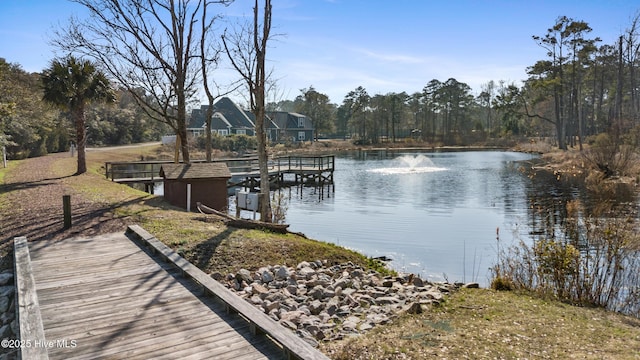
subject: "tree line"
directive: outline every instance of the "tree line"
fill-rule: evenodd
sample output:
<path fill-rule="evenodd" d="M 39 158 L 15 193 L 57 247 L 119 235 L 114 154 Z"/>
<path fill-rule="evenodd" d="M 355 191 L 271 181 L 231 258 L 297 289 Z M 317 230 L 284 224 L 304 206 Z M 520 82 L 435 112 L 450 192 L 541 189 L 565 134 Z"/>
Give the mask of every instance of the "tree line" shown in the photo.
<path fill-rule="evenodd" d="M 364 144 L 396 141 L 408 138 L 435 144 L 464 145 L 508 138 L 529 137 L 552 138 L 558 147 L 580 146 L 592 136 L 605 131 L 621 141 L 633 142 L 640 116 L 640 97 L 637 78 L 640 52 L 639 19 L 637 14 L 615 44 L 602 44 L 600 39 L 590 35 L 592 30 L 587 23 L 562 16 L 544 33 L 531 37 L 543 50 L 544 57 L 527 68 L 528 78 L 521 84 L 490 81 L 482 85 L 478 95 L 470 86 L 453 78 L 428 80 L 421 92 L 409 93 L 405 92 L 370 95 L 364 86 L 359 86 L 346 95 L 341 104 L 330 103 L 328 96 L 312 87 L 302 89 L 296 99 L 267 103 L 266 110 L 295 111 L 309 116 L 314 123 L 317 137 L 347 138 Z M 114 85 L 115 104 L 96 104 L 86 109 L 87 142 L 94 145 L 108 145 L 155 140 L 169 132 L 177 133 L 187 146 L 188 104 L 195 100 L 197 85 L 208 79 L 214 90 L 208 96 L 210 101 L 229 93 L 216 86 L 214 74 L 222 49 L 211 33 L 219 14 L 207 15 L 187 6 L 184 0 L 172 11 L 181 16 L 171 29 L 177 29 L 174 37 L 152 34 L 137 40 L 140 45 L 134 48 L 121 46 L 133 36 L 133 28 L 114 35 L 96 22 L 74 20 L 58 36 L 60 47 L 93 57 L 100 69 L 105 69 Z M 19 64 L 11 64 L 0 58 L 0 146 L 6 146 L 10 159 L 66 150 L 77 137 L 68 118 L 71 111 L 53 107 L 44 102 L 41 74 L 31 74 L 22 70 Z M 130 2 L 131 8 L 121 8 L 118 1 L 101 2 L 82 0 L 81 4 L 96 12 L 91 15 L 106 24 L 115 18 L 125 22 L 118 12 L 134 17 L 141 2 Z M 243 49 L 247 58 L 240 63 L 251 64 L 253 54 L 243 40 L 251 34 L 251 27 L 242 27 L 236 32 L 225 32 L 229 56 L 242 60 Z M 83 37 L 87 29 L 111 39 L 108 48 L 99 48 Z M 199 39 L 193 43 L 159 47 L 174 38 Z M 112 52 L 120 48 L 119 63 L 98 56 Z M 126 57 L 140 62 L 126 69 Z M 143 55 L 140 47 L 160 50 Z M 209 2 L 196 1 L 204 10 Z M 133 24 L 143 25 L 139 18 Z M 245 87 L 237 84 L 233 90 Z"/>
<path fill-rule="evenodd" d="M 312 86 L 301 90 L 301 94 L 293 101 L 286 100 L 270 104 L 273 109 L 303 112 L 315 120 L 317 131 L 323 136 L 351 138 L 363 143 L 375 143 L 410 138 L 449 145 L 463 145 L 497 138 L 520 137 L 551 137 L 559 148 L 565 149 L 569 146 L 581 146 L 587 137 L 605 132 L 617 137 L 638 132 L 640 117 L 640 99 L 638 75 L 640 52 L 640 16 L 636 15 L 615 44 L 601 44 L 601 39 L 589 35 L 593 31 L 587 23 L 564 16 L 558 17 L 545 34 L 531 36 L 545 53 L 545 57 L 527 68 L 528 78 L 520 85 L 503 81 L 490 81 L 482 85 L 479 94 L 474 95 L 470 86 L 453 78 L 442 81 L 435 78 L 426 84 L 421 92 L 409 93 L 405 92 L 370 95 L 362 85 L 347 94 L 340 105 L 329 104 L 326 95 L 317 92 Z M 627 136 L 626 141 L 638 142 L 632 136 Z"/>
<path fill-rule="evenodd" d="M 70 120 L 70 112 L 45 101 L 42 74 L 25 72 L 19 64 L 8 63 L 5 58 L 0 58 L 0 148 L 6 147 L 7 155 L 11 160 L 44 155 L 69 150 L 70 145 L 77 142 L 75 130 Z M 86 131 L 88 144 L 95 146 L 110 145 L 117 145 L 153 141 L 157 141 L 162 136 L 171 132 L 170 128 L 164 124 L 150 119 L 134 101 L 131 94 L 124 88 L 113 89 L 114 103 L 96 103 L 86 109 Z"/>

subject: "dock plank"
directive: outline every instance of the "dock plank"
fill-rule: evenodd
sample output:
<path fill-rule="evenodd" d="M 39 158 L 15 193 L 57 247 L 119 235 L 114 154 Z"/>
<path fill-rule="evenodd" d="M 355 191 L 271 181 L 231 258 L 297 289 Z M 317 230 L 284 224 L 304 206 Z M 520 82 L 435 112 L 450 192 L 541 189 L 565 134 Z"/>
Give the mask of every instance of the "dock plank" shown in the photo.
<path fill-rule="evenodd" d="M 91 238 L 76 238 L 55 242 L 40 241 L 30 244 L 32 272 L 36 291 L 39 298 L 41 318 L 45 339 L 54 345 L 46 350 L 50 359 L 75 359 L 184 358 L 207 359 L 280 359 L 283 355 L 283 349 L 266 336 L 252 334 L 250 324 L 242 316 L 227 312 L 223 304 L 208 297 L 199 297 L 200 287 L 167 264 L 157 260 L 123 234 L 110 234 Z"/>

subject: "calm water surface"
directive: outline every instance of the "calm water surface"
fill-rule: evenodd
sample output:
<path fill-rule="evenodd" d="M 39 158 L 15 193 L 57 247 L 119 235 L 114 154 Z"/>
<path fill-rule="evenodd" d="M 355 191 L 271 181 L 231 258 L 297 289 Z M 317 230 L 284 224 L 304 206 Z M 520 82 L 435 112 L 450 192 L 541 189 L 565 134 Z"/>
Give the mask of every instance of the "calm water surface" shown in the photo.
<path fill-rule="evenodd" d="M 282 190 L 289 197 L 286 219 L 292 231 L 299 231 L 314 239 L 335 243 L 358 251 L 370 256 L 387 256 L 393 259 L 391 266 L 402 271 L 412 272 L 434 281 L 477 281 L 483 284 L 488 284 L 488 268 L 492 265 L 496 255 L 496 238 L 498 228 L 501 242 L 528 235 L 527 215 L 532 189 L 528 178 L 519 170 L 524 161 L 534 159 L 533 155 L 511 152 L 485 151 L 416 153 L 382 151 L 378 152 L 362 152 L 336 157 L 335 192 L 325 188 L 322 194 L 316 187 L 298 187 Z M 418 163 L 412 165 L 401 158 Z"/>

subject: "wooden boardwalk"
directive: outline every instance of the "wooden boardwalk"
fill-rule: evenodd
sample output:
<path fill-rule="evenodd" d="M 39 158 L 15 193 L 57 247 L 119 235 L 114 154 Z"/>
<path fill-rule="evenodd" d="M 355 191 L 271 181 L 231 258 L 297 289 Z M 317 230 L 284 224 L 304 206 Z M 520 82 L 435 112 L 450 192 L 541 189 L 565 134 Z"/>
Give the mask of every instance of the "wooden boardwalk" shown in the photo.
<path fill-rule="evenodd" d="M 185 266 L 176 266 L 173 261 L 164 262 L 124 234 L 120 233 L 88 238 L 74 238 L 58 242 L 44 241 L 28 244 L 31 270 L 35 284 L 35 307 L 19 300 L 21 332 L 25 319 L 22 310 L 39 308 L 45 339 L 29 339 L 30 334 L 20 334 L 34 346 L 39 341 L 47 346 L 46 356 L 51 359 L 276 359 L 285 357 L 322 359 L 326 357 L 313 348 L 303 346 L 301 354 L 293 354 L 262 332 L 256 332 L 256 324 L 244 314 L 231 311 L 229 305 L 215 296 L 206 296 L 207 279 L 202 278 L 202 283 L 195 282 L 191 276 L 185 276 Z M 292 335 L 294 341 L 303 342 L 290 332 L 275 336 L 284 336 L 286 343 Z M 223 300 L 229 295 L 221 285 L 213 291 L 221 292 Z M 275 333 L 285 329 L 273 321 Z M 167 247 L 160 250 L 176 258 Z M 248 314 L 261 320 L 264 314 Z M 28 278 L 17 269 L 17 277 Z M 19 289 L 18 296 L 22 297 L 26 291 Z M 230 297 L 226 301 L 235 302 L 234 298 Z M 16 258 L 16 264 L 25 262 Z"/>

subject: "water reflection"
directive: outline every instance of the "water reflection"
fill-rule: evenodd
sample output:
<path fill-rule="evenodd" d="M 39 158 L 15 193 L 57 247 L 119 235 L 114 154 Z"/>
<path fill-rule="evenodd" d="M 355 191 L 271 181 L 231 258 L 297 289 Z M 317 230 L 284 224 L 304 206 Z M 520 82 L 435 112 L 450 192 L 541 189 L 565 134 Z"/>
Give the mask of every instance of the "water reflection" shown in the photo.
<path fill-rule="evenodd" d="M 488 268 L 494 265 L 497 252 L 497 235 L 502 244 L 511 244 L 521 240 L 578 238 L 578 232 L 566 226 L 570 204 L 578 199 L 584 206 L 584 215 L 590 215 L 604 202 L 633 205 L 637 203 L 632 188 L 616 187 L 616 191 L 594 193 L 583 187 L 583 178 L 559 176 L 551 172 L 536 170 L 537 155 L 495 151 L 444 152 L 385 151 L 345 153 L 337 157 L 333 185 L 320 188 L 299 186 L 278 190 L 286 199 L 286 220 L 292 231 L 298 231 L 316 239 L 331 242 L 357 250 L 369 256 L 386 256 L 394 259 L 391 264 L 396 269 L 415 273 L 433 281 L 477 281 L 486 287 L 489 279 Z M 416 161 L 402 169 L 399 160 L 404 158 Z M 439 171 L 410 171 L 411 168 L 437 168 Z"/>
<path fill-rule="evenodd" d="M 533 155 L 495 151 L 459 152 L 424 152 L 419 154 L 429 159 L 435 167 L 447 170 L 418 172 L 404 171 L 391 172 L 375 170 L 398 168 L 397 159 L 405 156 L 418 157 L 415 152 L 351 152 L 337 158 L 334 176 L 336 192 L 332 198 L 319 201 L 310 188 L 300 188 L 301 196 L 289 199 L 287 221 L 293 230 L 302 232 L 314 238 L 335 243 L 355 249 L 371 256 L 388 256 L 394 259 L 391 265 L 400 270 L 414 272 L 432 280 L 473 281 L 487 282 L 487 272 L 495 253 L 495 240 L 496 228 L 507 229 L 507 234 L 518 230 L 526 220 L 528 204 L 525 189 L 530 180 L 519 171 L 519 161 L 534 159 Z"/>

